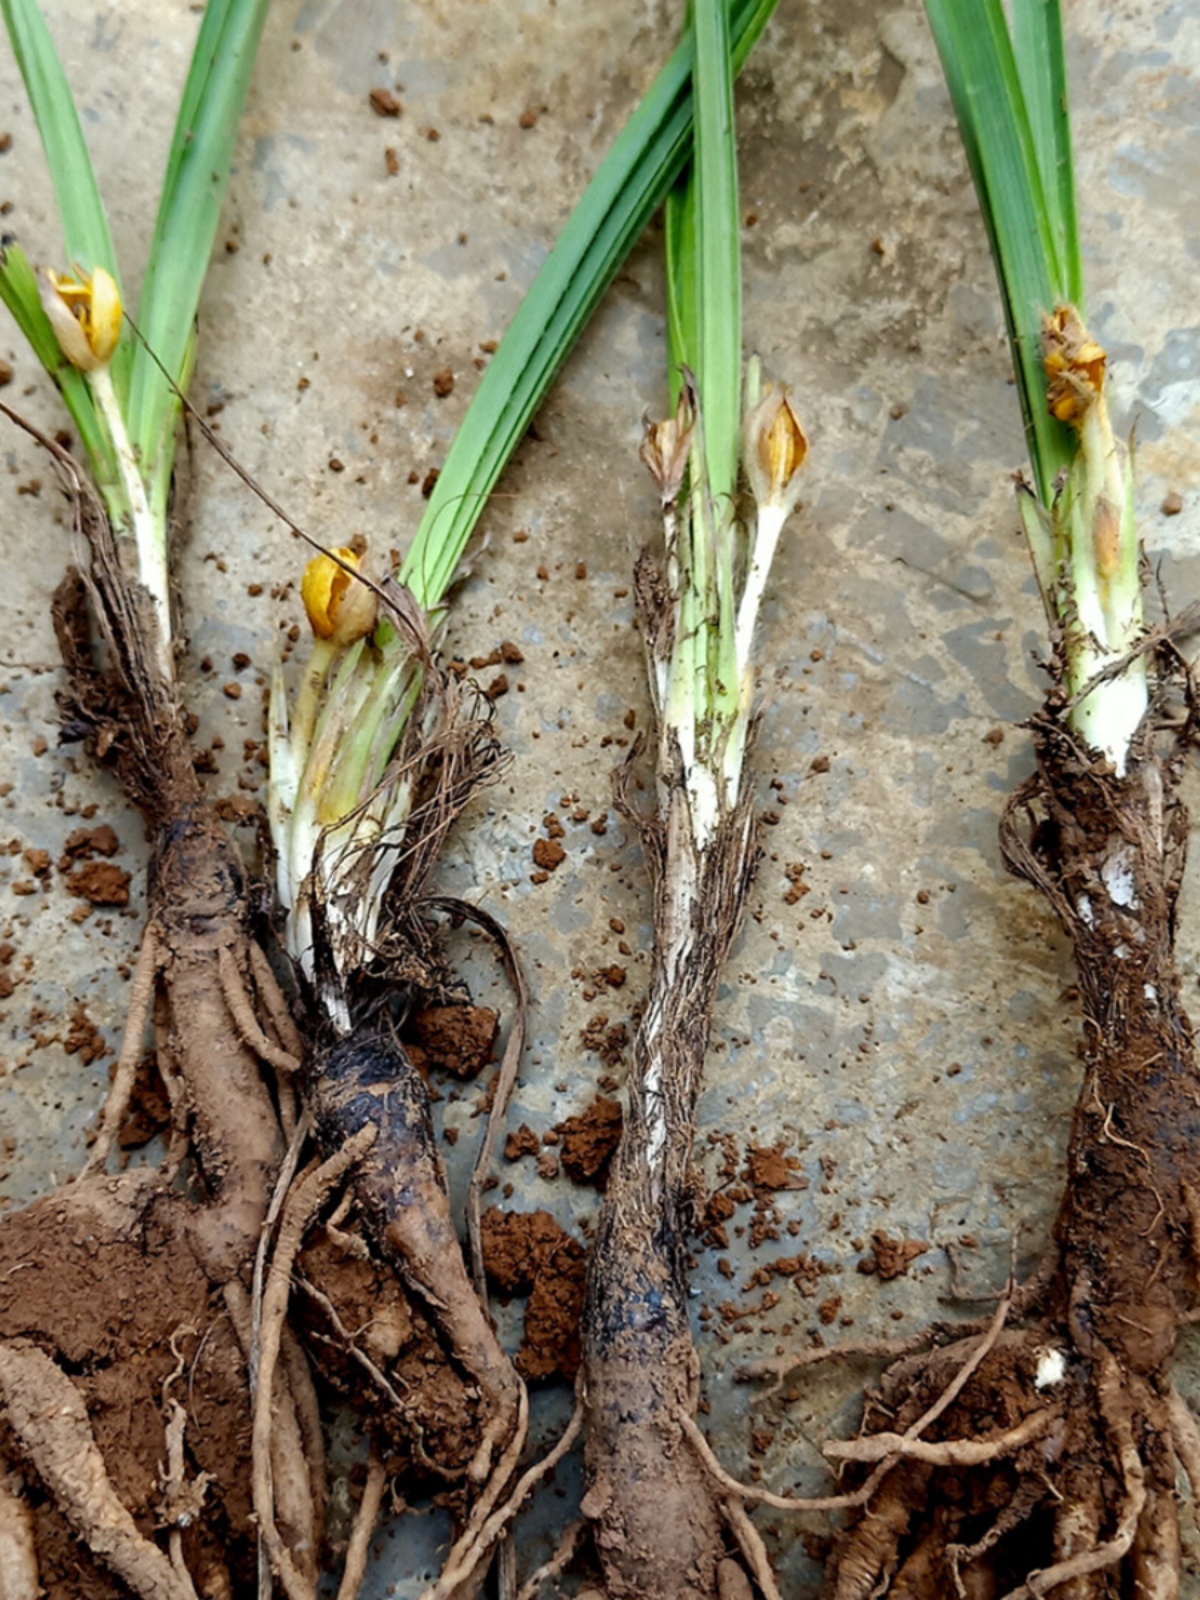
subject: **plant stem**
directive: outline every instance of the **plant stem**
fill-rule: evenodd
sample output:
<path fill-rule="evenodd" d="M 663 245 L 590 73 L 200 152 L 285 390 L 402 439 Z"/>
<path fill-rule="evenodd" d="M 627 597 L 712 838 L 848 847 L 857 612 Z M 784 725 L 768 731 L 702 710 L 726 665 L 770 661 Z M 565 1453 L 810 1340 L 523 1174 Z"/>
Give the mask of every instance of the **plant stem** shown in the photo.
<path fill-rule="evenodd" d="M 108 365 L 89 373 L 87 379 L 97 407 L 110 436 L 124 501 L 123 511 L 135 544 L 139 580 L 150 595 L 157 623 L 156 655 L 158 668 L 165 681 L 173 683 L 174 677 L 165 523 L 153 514 L 147 497 L 146 488 L 128 433 Z M 122 531 L 118 522 L 116 531 Z"/>

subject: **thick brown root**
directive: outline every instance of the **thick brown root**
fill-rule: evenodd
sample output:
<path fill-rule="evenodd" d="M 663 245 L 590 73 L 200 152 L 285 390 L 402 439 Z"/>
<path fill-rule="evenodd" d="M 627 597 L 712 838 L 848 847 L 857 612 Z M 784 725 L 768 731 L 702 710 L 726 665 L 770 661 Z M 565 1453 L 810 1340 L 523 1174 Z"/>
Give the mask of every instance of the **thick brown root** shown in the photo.
<path fill-rule="evenodd" d="M 497 1460 L 508 1454 L 524 1413 L 524 1386 L 498 1341 L 467 1269 L 452 1218 L 444 1170 L 436 1147 L 425 1084 L 399 1044 L 373 1029 L 336 1044 L 319 1059 L 313 1105 L 320 1144 L 331 1155 L 367 1128 L 377 1128 L 379 1138 L 353 1172 L 353 1193 L 376 1251 L 395 1271 L 411 1299 L 438 1333 L 451 1360 L 477 1390 L 477 1443 L 466 1475 L 477 1486 L 491 1481 Z"/>
<path fill-rule="evenodd" d="M 588 1488 L 581 1510 L 595 1525 L 593 1533 L 611 1600 L 629 1600 L 651 1593 L 665 1600 L 710 1600 L 718 1594 L 718 1568 L 726 1553 L 720 1496 L 680 1426 L 679 1415 L 696 1413 L 698 1365 L 690 1336 L 680 1262 L 664 1261 L 662 1243 L 601 1235 L 597 1241 L 592 1274 L 602 1276 L 605 1295 L 589 1300 L 584 1331 L 591 1347 L 587 1368 L 587 1442 Z"/>
<path fill-rule="evenodd" d="M 116 1077 L 84 1179 L 0 1225 L 0 1359 L 63 1386 L 58 1417 L 24 1415 L 19 1394 L 7 1393 L 0 1459 L 27 1475 L 43 1584 L 48 1594 L 103 1600 L 122 1592 L 192 1595 L 191 1571 L 205 1596 L 252 1592 L 255 1548 L 243 1437 L 249 1422 L 248 1354 L 250 1331 L 242 1279 L 249 1275 L 292 1113 L 290 1088 L 275 1102 L 260 1064 L 286 1075 L 295 1033 L 251 934 L 243 868 L 214 813 L 203 805 L 184 712 L 148 594 L 129 579 L 104 509 L 64 449 L 38 434 L 64 475 L 73 501 L 78 547 L 90 553 L 85 572 L 71 571 L 55 594 L 52 615 L 68 679 L 62 707 L 143 814 L 154 839 L 149 892 L 150 910 Z M 150 1011 L 172 1109 L 172 1143 L 163 1173 L 109 1181 L 101 1172 L 125 1113 Z M 278 1429 L 299 1469 L 308 1467 L 300 1419 L 316 1411 L 306 1377 L 292 1358 L 280 1368 Z M 321 1490 L 309 1485 L 294 1501 L 293 1542 L 315 1568 L 314 1504 L 321 1505 Z M 58 1432 L 89 1426 L 90 1455 L 79 1445 L 80 1484 L 73 1481 Z M 169 1388 L 177 1339 L 189 1362 L 186 1417 Z M 172 1185 L 189 1149 L 191 1188 L 187 1198 Z M 121 1535 L 110 1551 L 100 1515 Z M 117 1578 L 111 1581 L 92 1558 L 99 1553 Z M 259 1022 L 255 991 L 271 1030 Z"/>
<path fill-rule="evenodd" d="M 712 1006 L 722 965 L 739 922 L 755 863 L 751 818 L 745 801 L 723 820 L 704 850 L 696 846 L 685 788 L 660 751 L 659 787 L 665 803 L 661 816 L 639 819 L 644 847 L 654 867 L 656 943 L 650 990 L 637 1038 L 622 1140 L 612 1168 L 589 1267 L 584 1317 L 585 1469 L 587 1488 L 581 1509 L 593 1523 L 593 1539 L 612 1600 L 652 1594 L 659 1600 L 717 1600 L 733 1581 L 746 1530 L 730 1530 L 722 1490 L 688 1438 L 685 1422 L 694 1420 L 699 1396 L 699 1366 L 689 1327 L 684 1241 L 696 1103 L 701 1088 Z"/>

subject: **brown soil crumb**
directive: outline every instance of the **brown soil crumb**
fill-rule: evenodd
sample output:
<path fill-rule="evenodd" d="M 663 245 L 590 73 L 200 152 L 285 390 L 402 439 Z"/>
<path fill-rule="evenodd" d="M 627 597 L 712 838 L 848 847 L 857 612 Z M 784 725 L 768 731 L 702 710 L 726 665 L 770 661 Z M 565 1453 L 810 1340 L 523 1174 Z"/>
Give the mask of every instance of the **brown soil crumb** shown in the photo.
<path fill-rule="evenodd" d="M 809 1179 L 800 1172 L 800 1162 L 795 1156 L 785 1155 L 782 1144 L 771 1148 L 748 1147 L 746 1154 L 746 1165 L 742 1176 L 757 1191 L 768 1191 L 803 1190 L 809 1188 Z"/>
<path fill-rule="evenodd" d="M 581 1032 L 581 1042 L 584 1049 L 597 1055 L 605 1067 L 611 1069 L 622 1064 L 624 1053 L 629 1043 L 628 1027 L 623 1022 L 610 1025 L 606 1014 L 596 1014 Z"/>
<path fill-rule="evenodd" d="M 733 1217 L 735 1210 L 735 1203 L 727 1193 L 719 1191 L 709 1196 L 702 1218 L 702 1235 L 704 1242 L 715 1248 L 722 1249 L 728 1248 L 729 1240 L 725 1224 Z"/>
<path fill-rule="evenodd" d="M 789 886 L 783 897 L 785 905 L 795 905 L 810 892 L 810 886 L 804 883 L 803 876 L 806 869 L 804 863 L 788 863 L 785 868 L 785 873 Z"/>
<path fill-rule="evenodd" d="M 732 1301 L 721 1302 L 716 1309 L 723 1322 L 730 1324 L 766 1314 L 780 1304 L 780 1295 L 769 1290 L 756 1302 L 746 1305 L 742 1305 Z"/>
<path fill-rule="evenodd" d="M 381 117 L 399 117 L 402 112 L 402 104 L 388 87 L 377 87 L 370 90 L 368 98 L 372 110 Z"/>
<path fill-rule="evenodd" d="M 421 1064 L 440 1069 L 462 1080 L 472 1080 L 492 1059 L 499 1028 L 499 1013 L 489 1008 L 461 1004 L 428 1007 L 415 1013 L 410 1024 L 412 1041 L 421 1057 Z"/>
<path fill-rule="evenodd" d="M 927 1242 L 914 1239 L 893 1240 L 881 1231 L 872 1234 L 873 1252 L 858 1262 L 858 1270 L 865 1274 L 877 1273 L 880 1278 L 886 1281 L 904 1275 L 914 1259 L 927 1252 L 930 1247 Z"/>
<path fill-rule="evenodd" d="M 63 853 L 58 862 L 58 870 L 65 873 L 78 861 L 91 860 L 97 855 L 108 857 L 115 855 L 120 848 L 118 836 L 109 824 L 100 824 L 93 828 L 80 828 L 73 831 L 65 841 Z"/>
<path fill-rule="evenodd" d="M 560 1158 L 563 1171 L 576 1183 L 602 1185 L 612 1157 L 620 1140 L 623 1122 L 622 1106 L 616 1101 L 598 1096 L 583 1113 L 557 1124 L 554 1130 L 561 1140 Z"/>
<path fill-rule="evenodd" d="M 78 866 L 67 876 L 66 885 L 70 893 L 96 906 L 126 906 L 129 901 L 130 874 L 110 863 L 100 862 L 90 862 Z"/>
<path fill-rule="evenodd" d="M 78 1001 L 72 1014 L 62 1044 L 66 1055 L 79 1055 L 83 1065 L 89 1065 L 109 1053 L 109 1048 L 103 1036 L 89 1018 L 82 1001 Z"/>
<path fill-rule="evenodd" d="M 820 1278 L 839 1269 L 802 1252 L 796 1255 L 779 1257 L 756 1268 L 749 1276 L 741 1288 L 743 1293 L 768 1284 L 776 1277 L 789 1277 L 801 1293 L 807 1295 L 814 1293 Z"/>
<path fill-rule="evenodd" d="M 434 374 L 432 380 L 432 385 L 435 395 L 439 398 L 448 397 L 453 391 L 455 381 L 453 371 L 447 367 Z"/>
<path fill-rule="evenodd" d="M 139 1149 L 169 1127 L 171 1122 L 170 1104 L 159 1072 L 156 1052 L 151 1050 L 144 1053 L 139 1062 L 132 1090 L 129 1109 L 118 1133 L 118 1145 L 121 1150 Z M 115 1060 L 109 1076 L 115 1076 L 116 1066 Z"/>
<path fill-rule="evenodd" d="M 548 872 L 554 872 L 566 857 L 566 852 L 560 843 L 553 839 L 538 839 L 534 842 L 532 854 L 535 864 L 541 869 Z"/>
<path fill-rule="evenodd" d="M 502 1294 L 528 1294 L 523 1341 L 514 1361 L 518 1370 L 529 1382 L 560 1374 L 570 1380 L 578 1370 L 581 1355 L 580 1332 L 586 1263 L 586 1250 L 543 1209 L 530 1213 L 505 1212 L 493 1206 L 481 1217 L 484 1265 L 488 1278 Z"/>
<path fill-rule="evenodd" d="M 522 1124 L 516 1131 L 508 1133 L 504 1147 L 504 1156 L 507 1161 L 513 1162 L 528 1154 L 539 1154 L 541 1150 L 541 1143 L 538 1137 L 527 1124 Z"/>
<path fill-rule="evenodd" d="M 835 1321 L 841 1309 L 842 1303 L 842 1295 L 833 1295 L 822 1301 L 817 1308 L 818 1317 L 822 1325 L 829 1326 Z"/>

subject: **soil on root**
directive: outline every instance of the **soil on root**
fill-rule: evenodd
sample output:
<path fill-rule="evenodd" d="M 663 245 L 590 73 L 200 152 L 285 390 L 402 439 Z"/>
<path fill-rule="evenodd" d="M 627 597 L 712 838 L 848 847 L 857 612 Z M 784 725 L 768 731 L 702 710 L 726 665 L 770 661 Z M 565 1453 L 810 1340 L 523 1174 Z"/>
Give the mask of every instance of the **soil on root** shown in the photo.
<path fill-rule="evenodd" d="M 245 1455 L 247 1374 L 232 1326 L 190 1241 L 194 1207 L 145 1171 L 114 1178 L 98 1178 L 59 1191 L 0 1222 L 0 1343 L 11 1349 L 34 1348 L 52 1358 L 84 1402 L 91 1433 L 114 1490 L 150 1543 L 171 1519 L 170 1487 L 163 1477 L 172 1400 L 185 1410 L 184 1477 L 174 1492 L 196 1491 L 196 1509 L 182 1533 L 185 1559 L 202 1596 L 250 1592 L 256 1549 L 251 1529 L 249 1464 Z M 123 1600 L 130 1589 L 93 1555 L 89 1530 L 69 1518 L 60 1497 L 48 1493 L 32 1461 L 37 1448 L 0 1420 L 0 1462 L 24 1481 L 26 1502 L 33 1514 L 41 1591 L 51 1600 Z"/>
<path fill-rule="evenodd" d="M 595 1247 L 586 1313 L 589 1399 L 587 1445 L 588 1488 L 581 1509 L 593 1523 L 593 1536 L 610 1600 L 630 1600 L 650 1592 L 675 1600 L 714 1600 L 718 1595 L 718 1568 L 727 1551 L 720 1500 L 704 1467 L 682 1436 L 678 1418 L 695 1415 L 700 1371 L 688 1324 L 682 1253 L 663 1229 L 633 1239 L 628 1228 L 604 1230 Z M 594 1287 L 602 1274 L 603 1300 Z"/>
<path fill-rule="evenodd" d="M 871 1398 L 860 1440 L 826 1447 L 872 1487 L 858 1521 L 841 1539 L 834 1563 L 836 1600 L 865 1600 L 866 1595 L 1061 1594 L 1083 1600 L 1119 1593 L 1164 1600 L 1178 1591 L 1180 1555 L 1175 1463 L 1198 1470 L 1197 1428 L 1170 1382 L 1178 1327 L 1194 1311 L 1200 1243 L 1200 1079 L 1190 1025 L 1181 1006 L 1173 949 L 1174 912 L 1183 866 L 1187 819 L 1176 793 L 1177 769 L 1146 752 L 1123 780 L 1090 761 L 1049 717 L 1038 728 L 1040 774 L 1013 799 L 1001 838 L 1009 867 L 1045 892 L 1074 944 L 1086 1032 L 1084 1082 L 1073 1121 L 1053 1269 L 970 1375 L 963 1369 L 984 1353 L 977 1341 L 898 1361 Z"/>
<path fill-rule="evenodd" d="M 290 1028 L 264 958 L 248 932 L 241 866 L 221 827 L 203 806 L 185 806 L 159 830 L 152 862 L 149 921 L 133 984 L 127 1033 L 97 1140 L 83 1176 L 0 1225 L 0 1362 L 0 1416 L 6 1416 L 6 1464 L 29 1477 L 42 1586 L 53 1593 L 146 1593 L 172 1574 L 163 1546 L 170 1543 L 202 1593 L 235 1593 L 253 1578 L 256 1542 L 246 1441 L 250 1420 L 251 1268 L 284 1145 L 280 1119 L 293 1092 L 284 1080 L 273 1095 L 262 1068 L 289 1060 L 277 1030 Z M 301 1357 L 272 1390 L 279 1417 L 280 1524 L 314 1576 L 324 1494 L 320 1452 L 305 1421 L 316 1410 Z M 105 1176 L 105 1156 L 119 1137 L 138 1078 L 143 1027 L 152 1013 L 170 1111 L 169 1153 L 162 1171 Z M 45 1417 L 81 1411 L 59 1427 L 33 1413 L 19 1423 L 16 1410 L 33 1382 L 45 1385 Z M 88 1572 L 99 1562 L 108 1574 L 81 1591 L 76 1571 L 83 1550 Z M 84 1486 L 62 1465 L 78 1452 L 87 1463 Z M 113 1520 L 124 1530 L 111 1550 L 100 1536 Z M 189 1193 L 173 1186 L 188 1154 Z"/>
<path fill-rule="evenodd" d="M 453 1491 L 463 1485 L 480 1436 L 480 1393 L 453 1364 L 428 1318 L 413 1302 L 391 1267 L 375 1258 L 358 1228 L 346 1233 L 317 1229 L 298 1259 L 296 1281 L 301 1292 L 291 1314 L 324 1380 L 348 1403 L 383 1457 L 390 1476 L 402 1480 L 406 1492 L 416 1495 Z"/>
<path fill-rule="evenodd" d="M 104 510 L 63 449 L 42 438 L 67 480 L 87 569 L 70 571 L 54 596 L 52 615 L 68 679 L 59 703 L 71 730 L 116 776 L 153 837 L 147 926 L 131 988 L 126 1035 L 96 1142 L 81 1179 L 0 1225 L 6 1272 L 0 1304 L 0 1406 L 7 1459 L 35 1503 L 42 1587 L 62 1581 L 64 1593 L 135 1593 L 156 1599 L 251 1592 L 257 1544 L 247 1446 L 251 1416 L 247 1361 L 254 1344 L 251 1270 L 275 1179 L 297 1111 L 290 1075 L 299 1067 L 297 1032 L 251 927 L 244 872 L 214 810 L 203 805 L 183 703 L 161 671 L 156 618 L 145 592 L 129 580 Z M 280 1527 L 305 1581 L 313 1584 L 325 1487 L 315 1394 L 301 1354 L 290 1347 L 277 1382 L 263 1386 L 278 1418 L 274 1462 Z M 163 1171 L 110 1180 L 103 1170 L 135 1092 L 145 1027 L 151 1019 L 171 1118 Z M 93 901 L 122 893 L 119 868 L 82 858 L 109 852 L 110 841 L 98 829 L 67 841 L 68 882 Z M 186 1159 L 190 1193 L 175 1186 Z M 93 1555 L 109 1575 L 95 1576 Z"/>
<path fill-rule="evenodd" d="M 445 1172 L 435 1143 L 427 1086 L 403 1047 L 377 1022 L 367 1022 L 355 1033 L 317 1054 L 311 1092 L 318 1140 L 327 1160 L 355 1136 L 374 1128 L 378 1138 L 350 1175 L 351 1194 L 373 1257 L 392 1273 L 424 1325 L 440 1342 L 443 1360 L 471 1403 L 453 1408 L 460 1419 L 465 1411 L 474 1425 L 475 1445 L 467 1476 L 479 1484 L 490 1474 L 493 1462 L 516 1432 L 521 1385 L 497 1340 L 466 1266 L 451 1214 Z M 425 1362 L 433 1356 L 427 1339 Z"/>

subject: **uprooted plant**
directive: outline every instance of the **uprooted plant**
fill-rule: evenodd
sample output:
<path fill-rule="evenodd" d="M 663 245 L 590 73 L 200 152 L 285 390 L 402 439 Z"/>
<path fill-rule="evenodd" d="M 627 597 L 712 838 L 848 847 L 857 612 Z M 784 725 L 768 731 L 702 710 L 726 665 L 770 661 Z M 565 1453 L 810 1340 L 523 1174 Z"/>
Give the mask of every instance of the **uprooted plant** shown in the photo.
<path fill-rule="evenodd" d="M 759 1534 L 711 1469 L 696 1424 L 698 1365 L 689 1327 L 685 1262 L 694 1125 L 713 1004 L 722 965 L 738 927 L 757 857 L 747 754 L 754 728 L 754 628 L 780 530 L 795 504 L 807 443 L 787 394 L 762 385 L 752 362 L 743 403 L 736 156 L 724 13 L 719 0 L 695 0 L 697 125 L 691 175 L 667 204 L 667 258 L 674 416 L 648 428 L 642 454 L 661 492 L 664 549 L 639 561 L 636 577 L 657 726 L 655 808 L 638 815 L 621 778 L 618 800 L 639 828 L 654 880 L 655 945 L 649 992 L 636 1040 L 625 1124 L 598 1223 L 585 1304 L 583 1384 L 587 1489 L 583 1504 L 610 1595 L 696 1600 L 748 1592 L 748 1572 L 767 1596 L 777 1593 Z M 739 445 L 753 510 L 743 526 L 737 502 Z"/>
<path fill-rule="evenodd" d="M 201 23 L 170 149 L 139 311 L 145 346 L 126 325 L 108 225 L 73 102 L 47 30 L 32 0 L 5 0 L 3 14 L 30 96 L 59 200 L 69 271 L 36 273 L 13 240 L 0 257 L 0 294 L 65 401 L 86 452 L 91 480 L 60 446 L 46 440 L 71 498 L 81 570 L 71 569 L 54 599 L 54 620 L 68 678 L 63 698 L 69 724 L 112 769 L 145 818 L 153 843 L 148 920 L 131 988 L 128 1027 L 96 1142 L 81 1177 L 0 1226 L 0 1254 L 6 1262 L 0 1306 L 0 1403 L 5 1461 L 25 1482 L 4 1508 L 28 1533 L 27 1593 L 169 1596 L 246 1591 L 256 1566 L 248 1476 L 237 1441 L 249 1422 L 248 1365 L 252 1340 L 249 1271 L 296 1108 L 290 1083 L 299 1041 L 251 923 L 241 864 L 198 783 L 176 676 L 168 580 L 168 523 L 179 400 L 194 363 L 196 311 L 266 7 L 262 0 L 212 0 Z M 323 1470 L 315 1394 L 300 1350 L 292 1340 L 274 1388 L 283 1521 L 297 1560 L 316 1574 Z M 173 1116 L 166 1159 L 160 1167 L 110 1178 L 104 1164 L 126 1111 L 149 1015 Z M 190 1185 L 174 1182 L 189 1156 Z"/>
<path fill-rule="evenodd" d="M 577 1422 L 546 1461 L 515 1477 L 525 1438 L 527 1403 L 523 1384 L 496 1339 L 486 1313 L 479 1229 L 479 1195 L 520 1056 L 520 1016 L 506 1051 L 468 1193 L 468 1261 L 459 1249 L 442 1166 L 432 1139 L 427 1087 L 398 1038 L 397 1015 L 455 987 L 429 916 L 434 908 L 472 917 L 503 944 L 494 922 L 477 908 L 426 898 L 428 880 L 451 823 L 500 759 L 488 720 L 437 662 L 436 648 L 451 583 L 489 492 L 591 311 L 686 160 L 692 112 L 691 37 L 685 37 L 590 184 L 502 342 L 460 429 L 396 578 L 372 578 L 363 549 L 347 546 L 309 562 L 302 589 L 315 639 L 292 707 L 277 675 L 271 712 L 271 817 L 288 948 L 318 1018 L 307 1082 L 318 1161 L 284 1201 L 268 1277 L 262 1348 L 269 1355 L 286 1316 L 287 1283 L 304 1234 L 334 1190 L 315 1178 L 337 1164 L 347 1183 L 332 1240 L 334 1257 L 368 1253 L 391 1266 L 409 1304 L 444 1352 L 438 1388 L 427 1348 L 424 1391 L 353 1349 L 345 1351 L 371 1402 L 369 1431 L 380 1462 L 395 1464 L 423 1438 L 419 1462 L 456 1514 L 456 1535 L 430 1596 L 455 1596 L 474 1584 L 530 1489 L 573 1439 Z M 331 1235 L 327 1227 L 321 1253 L 300 1254 L 302 1296 L 334 1310 L 337 1297 L 328 1280 Z M 732 8 L 732 67 L 739 68 L 774 5 L 758 0 Z M 256 1457 L 270 1430 L 262 1389 L 256 1412 Z M 256 1464 L 258 1515 L 269 1529 L 272 1508 Z M 376 1140 L 352 1161 L 344 1154 L 373 1127 Z M 342 1333 L 325 1322 L 323 1339 Z"/>
<path fill-rule="evenodd" d="M 989 1324 L 908 1340 L 872 1395 L 861 1436 L 825 1448 L 859 1477 L 842 1502 L 858 1509 L 835 1549 L 833 1593 L 841 1600 L 877 1595 L 1131 1595 L 1160 1600 L 1180 1592 L 1179 1464 L 1200 1490 L 1200 1432 L 1170 1376 L 1179 1326 L 1195 1316 L 1199 1210 L 1193 1180 L 1200 1138 L 1200 1079 L 1172 946 L 1188 824 L 1178 790 L 1183 753 L 1195 727 L 1190 675 L 1167 629 L 1147 630 L 1130 477 L 1108 416 L 1105 354 L 1084 323 L 1059 6 L 1018 0 L 1011 35 L 999 0 L 926 1 L 997 264 L 1036 484 L 1019 488 L 1021 514 L 1050 629 L 1052 689 L 1032 725 L 1038 772 L 1011 797 L 1001 827 L 1006 865 L 1045 894 L 1073 944 L 1085 1025 L 1083 1082 L 1070 1133 L 1065 1183 L 1048 1261 L 1027 1289 L 1005 1291 Z"/>

